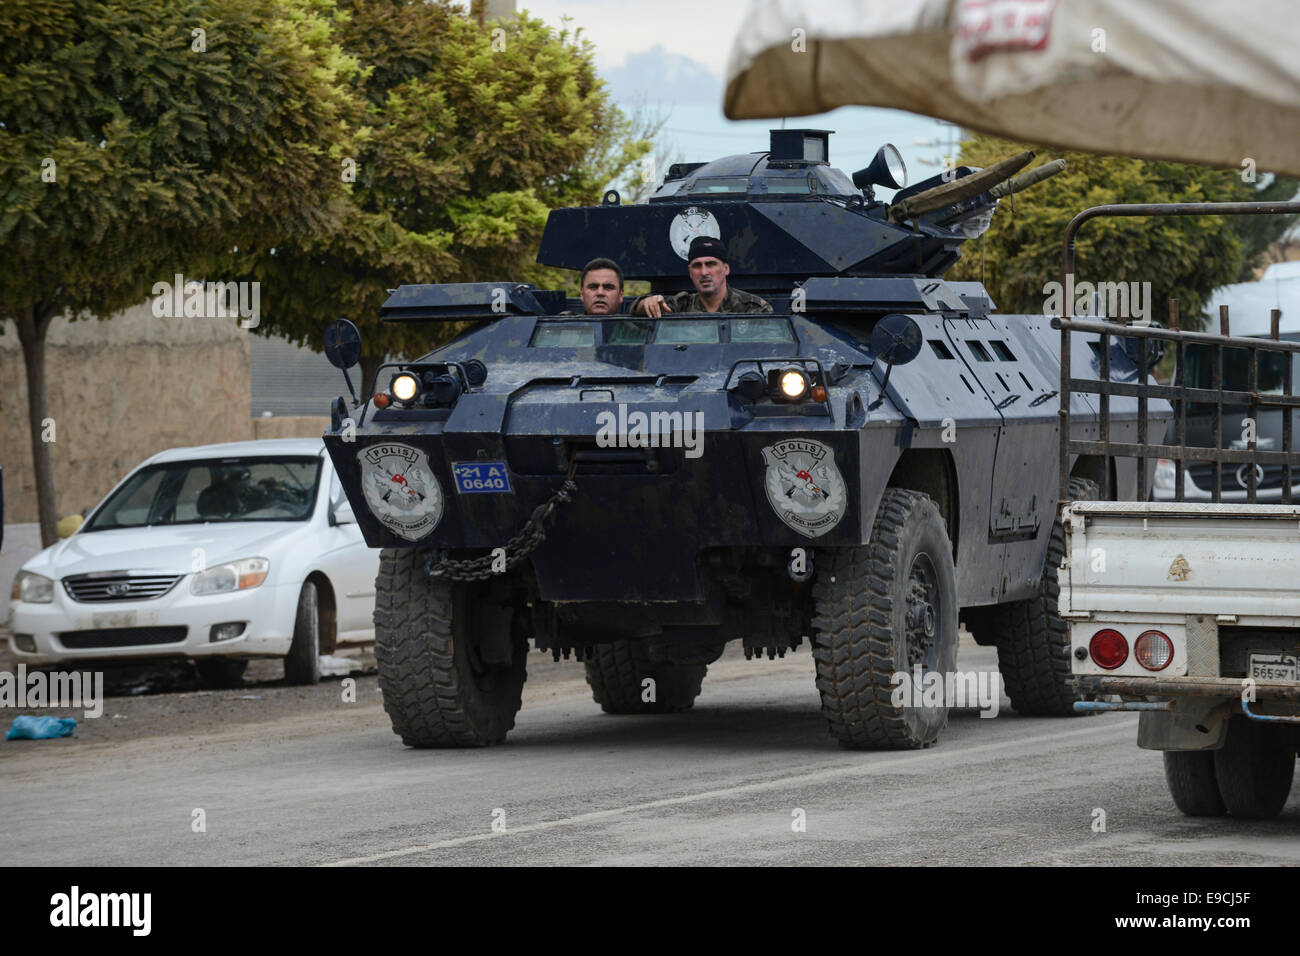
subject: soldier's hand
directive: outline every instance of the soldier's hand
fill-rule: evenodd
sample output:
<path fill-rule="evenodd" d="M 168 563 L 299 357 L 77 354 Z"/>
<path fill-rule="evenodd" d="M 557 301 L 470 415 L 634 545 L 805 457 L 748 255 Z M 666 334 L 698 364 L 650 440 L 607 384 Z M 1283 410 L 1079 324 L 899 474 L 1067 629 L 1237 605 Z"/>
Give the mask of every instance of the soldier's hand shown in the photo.
<path fill-rule="evenodd" d="M 643 299 L 639 305 L 640 310 L 645 316 L 653 318 L 658 318 L 665 312 L 672 312 L 671 308 L 667 306 L 664 296 L 660 295 L 654 295 Z"/>

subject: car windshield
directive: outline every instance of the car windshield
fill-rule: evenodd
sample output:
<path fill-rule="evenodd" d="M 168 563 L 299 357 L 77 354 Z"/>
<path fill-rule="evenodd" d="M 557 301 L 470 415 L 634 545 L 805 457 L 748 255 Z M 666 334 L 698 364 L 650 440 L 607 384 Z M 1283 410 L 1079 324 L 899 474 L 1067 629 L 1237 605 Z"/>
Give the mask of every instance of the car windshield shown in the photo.
<path fill-rule="evenodd" d="M 312 512 L 322 463 L 318 456 L 267 457 L 211 459 L 154 464 L 136 472 L 99 507 L 81 531 L 94 531 L 153 526 L 218 522 L 306 520 Z"/>
<path fill-rule="evenodd" d="M 1285 353 L 1260 351 L 1256 353 L 1258 365 L 1258 387 L 1261 394 L 1282 394 L 1284 387 L 1286 363 L 1287 359 Z M 1188 386 L 1210 390 L 1213 386 L 1214 351 L 1209 345 L 1191 344 L 1187 349 Z M 1243 348 L 1224 348 L 1223 353 L 1223 388 L 1240 392 L 1249 390 L 1249 353 Z"/>

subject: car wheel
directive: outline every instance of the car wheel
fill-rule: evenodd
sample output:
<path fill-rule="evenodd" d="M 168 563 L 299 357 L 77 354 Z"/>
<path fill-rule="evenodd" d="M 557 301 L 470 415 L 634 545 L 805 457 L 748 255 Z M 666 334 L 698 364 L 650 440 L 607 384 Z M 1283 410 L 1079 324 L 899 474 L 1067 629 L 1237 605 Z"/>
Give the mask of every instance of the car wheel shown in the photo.
<path fill-rule="evenodd" d="M 919 706 L 914 699 L 895 704 L 894 674 L 934 673 L 949 679 L 956 664 L 958 621 L 955 567 L 944 521 L 933 501 L 923 493 L 887 488 L 879 505 L 868 546 L 834 549 L 828 561 L 819 564 L 814 588 L 813 653 L 823 713 L 832 735 L 846 748 L 918 749 L 933 744 L 947 723 L 948 706 Z"/>
<path fill-rule="evenodd" d="M 290 649 L 284 660 L 285 679 L 288 683 L 300 685 L 320 683 L 320 654 L 319 633 L 320 621 L 317 591 L 314 582 L 308 581 L 303 584 L 298 603 L 293 638 Z"/>
<path fill-rule="evenodd" d="M 234 687 L 239 685 L 247 666 L 247 660 L 215 657 L 194 660 L 194 664 L 199 683 L 203 688 L 218 689 Z"/>
<path fill-rule="evenodd" d="M 1214 752 L 1215 770 L 1219 791 L 1228 812 L 1234 817 L 1250 819 L 1265 819 L 1275 817 L 1285 806 L 1292 784 L 1296 760 L 1295 740 L 1286 733 L 1291 729 L 1266 725 L 1237 714 L 1231 718 L 1223 747 Z"/>
<path fill-rule="evenodd" d="M 1215 760 L 1214 751 L 1167 751 L 1163 754 L 1166 779 L 1169 790 L 1176 806 L 1185 816 L 1224 816 L 1226 810 L 1215 775 Z"/>

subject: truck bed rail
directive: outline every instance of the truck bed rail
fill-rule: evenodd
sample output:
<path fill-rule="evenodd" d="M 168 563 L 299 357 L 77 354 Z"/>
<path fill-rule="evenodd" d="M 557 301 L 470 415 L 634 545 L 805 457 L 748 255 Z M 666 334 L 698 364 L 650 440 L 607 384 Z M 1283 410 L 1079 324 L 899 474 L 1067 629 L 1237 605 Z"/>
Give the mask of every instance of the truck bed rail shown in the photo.
<path fill-rule="evenodd" d="M 1264 466 L 1280 466 L 1282 501 L 1290 505 L 1300 458 L 1293 446 L 1292 409 L 1300 408 L 1300 399 L 1294 392 L 1292 353 L 1300 353 L 1300 342 L 1280 340 L 1280 310 L 1272 309 L 1270 338 L 1231 336 L 1227 305 L 1220 308 L 1220 335 L 1181 330 L 1178 299 L 1169 299 L 1169 328 L 1132 324 L 1122 314 L 1114 321 L 1072 319 L 1070 296 L 1062 296 L 1062 315 L 1052 319 L 1052 326 L 1061 331 L 1060 446 L 1060 500 L 1068 500 L 1071 458 L 1078 455 L 1137 458 L 1137 495 L 1140 501 L 1148 498 L 1146 461 L 1150 458 L 1170 459 L 1175 464 L 1174 500 L 1186 501 L 1184 462 L 1213 462 L 1212 502 L 1222 502 L 1222 469 L 1226 463 L 1247 465 L 1247 502 L 1256 503 L 1260 475 Z M 1151 216 L 1300 213 L 1300 202 L 1245 202 L 1106 205 L 1083 210 L 1065 229 L 1061 287 L 1073 287 L 1075 233 L 1085 221 L 1104 216 Z M 1251 421 L 1257 422 L 1260 409 L 1283 409 L 1281 451 L 1261 450 L 1253 432 L 1235 448 L 1223 448 L 1223 419 L 1225 408 L 1247 407 Z M 1100 334 L 1100 378 L 1082 379 L 1071 376 L 1071 331 Z M 1098 440 L 1072 439 L 1069 418 L 1072 393 L 1098 394 Z M 1111 442 L 1110 396 L 1137 397 L 1138 431 L 1137 442 Z M 1188 406 L 1194 403 L 1213 408 L 1213 446 L 1189 445 L 1187 433 Z M 1174 435 L 1153 440 L 1148 433 L 1148 401 L 1163 398 L 1174 405 Z M 1198 345 L 1212 349 L 1210 388 L 1188 386 L 1187 346 Z M 1110 381 L 1111 336 L 1119 338 L 1140 369 L 1136 383 Z M 1242 349 L 1248 354 L 1248 388 L 1224 388 L 1224 349 Z M 1285 354 L 1282 392 L 1260 391 L 1260 354 Z M 1151 383 L 1146 370 L 1159 360 L 1164 343 L 1172 343 L 1175 357 L 1173 376 L 1169 385 Z M 1103 467 L 1101 497 L 1110 498 L 1110 471 Z"/>

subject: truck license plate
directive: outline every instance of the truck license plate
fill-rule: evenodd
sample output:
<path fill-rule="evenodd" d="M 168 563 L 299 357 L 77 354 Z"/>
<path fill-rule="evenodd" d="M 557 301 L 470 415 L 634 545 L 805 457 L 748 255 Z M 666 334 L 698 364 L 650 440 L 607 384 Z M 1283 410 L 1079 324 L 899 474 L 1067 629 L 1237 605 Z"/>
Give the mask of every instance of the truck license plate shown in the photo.
<path fill-rule="evenodd" d="M 508 477 L 505 462 L 485 462 L 453 462 L 452 465 L 457 491 L 462 494 L 477 493 L 507 493 L 512 491 Z"/>
<path fill-rule="evenodd" d="M 1256 680 L 1283 681 L 1295 682 L 1297 678 L 1297 657 L 1275 654 L 1257 654 L 1251 653 L 1249 657 L 1249 668 L 1250 676 Z"/>

